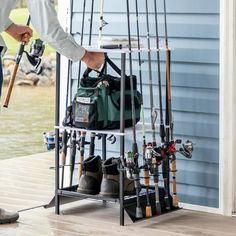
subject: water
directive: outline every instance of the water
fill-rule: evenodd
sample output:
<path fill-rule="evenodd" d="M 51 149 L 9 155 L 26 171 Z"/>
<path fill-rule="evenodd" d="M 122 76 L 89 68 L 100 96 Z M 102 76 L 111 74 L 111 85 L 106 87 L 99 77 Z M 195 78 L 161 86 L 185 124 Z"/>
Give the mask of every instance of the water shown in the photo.
<path fill-rule="evenodd" d="M 21 156 L 24 156 L 47 151 L 43 141 L 43 131 L 49 131 L 54 129 L 55 99 L 55 87 L 26 87 L 14 86 L 8 109 L 1 106 L 0 121 L 0 145 L 1 149 L 0 156 L 0 160 L 10 158 Z M 3 93 L 2 100 L 4 97 L 6 88 L 3 88 Z"/>

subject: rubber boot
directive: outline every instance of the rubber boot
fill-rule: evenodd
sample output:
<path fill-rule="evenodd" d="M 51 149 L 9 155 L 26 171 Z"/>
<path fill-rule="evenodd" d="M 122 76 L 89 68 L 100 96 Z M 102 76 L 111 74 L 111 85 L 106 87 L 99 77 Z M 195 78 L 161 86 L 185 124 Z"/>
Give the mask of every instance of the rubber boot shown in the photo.
<path fill-rule="evenodd" d="M 12 223 L 16 222 L 19 217 L 19 214 L 16 212 L 10 212 L 3 210 L 5 209 L 0 208 L 0 224 L 5 224 Z"/>
<path fill-rule="evenodd" d="M 108 159 L 102 164 L 103 177 L 101 185 L 101 191 L 100 193 L 102 196 L 115 198 L 120 196 L 119 195 L 119 179 L 118 162 L 118 158 L 113 158 L 113 157 Z M 131 195 L 135 194 L 134 180 L 129 180 L 126 176 L 124 179 L 124 195 Z"/>
<path fill-rule="evenodd" d="M 86 194 L 90 194 L 95 195 L 99 193 L 100 191 L 101 182 L 102 178 L 102 172 L 101 157 L 99 156 L 91 156 L 82 162 L 82 175 L 79 181 L 79 185 L 77 191 L 78 192 Z"/>

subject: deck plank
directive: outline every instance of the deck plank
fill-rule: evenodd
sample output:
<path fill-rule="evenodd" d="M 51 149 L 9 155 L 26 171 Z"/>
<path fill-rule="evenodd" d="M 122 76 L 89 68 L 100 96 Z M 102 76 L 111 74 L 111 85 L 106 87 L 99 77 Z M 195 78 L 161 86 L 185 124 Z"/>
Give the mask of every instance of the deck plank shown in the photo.
<path fill-rule="evenodd" d="M 39 205 L 47 204 L 52 198 L 54 194 L 54 177 L 55 171 L 49 168 L 54 165 L 54 152 L 48 152 L 46 153 L 32 155 L 25 157 L 19 157 L 11 159 L 2 160 L 0 164 L 0 180 L 1 184 L 0 193 L 0 202 L 1 206 L 7 206 L 7 209 L 20 211 L 20 210 L 32 207 Z"/>

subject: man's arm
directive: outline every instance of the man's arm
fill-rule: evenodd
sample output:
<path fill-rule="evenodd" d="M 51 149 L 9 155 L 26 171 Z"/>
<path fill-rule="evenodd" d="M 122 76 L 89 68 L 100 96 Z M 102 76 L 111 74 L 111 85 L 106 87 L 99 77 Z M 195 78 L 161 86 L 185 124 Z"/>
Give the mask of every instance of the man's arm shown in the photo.
<path fill-rule="evenodd" d="M 68 58 L 74 61 L 83 60 L 87 65 L 87 66 L 93 69 L 99 69 L 103 63 L 104 59 L 104 53 L 96 53 L 86 52 L 84 48 L 77 44 L 74 39 L 71 35 L 66 33 L 61 26 L 57 18 L 57 15 L 54 7 L 53 0 L 28 0 L 28 7 L 31 17 L 31 21 L 36 30 L 39 34 L 42 39 L 47 42 L 57 51 Z"/>

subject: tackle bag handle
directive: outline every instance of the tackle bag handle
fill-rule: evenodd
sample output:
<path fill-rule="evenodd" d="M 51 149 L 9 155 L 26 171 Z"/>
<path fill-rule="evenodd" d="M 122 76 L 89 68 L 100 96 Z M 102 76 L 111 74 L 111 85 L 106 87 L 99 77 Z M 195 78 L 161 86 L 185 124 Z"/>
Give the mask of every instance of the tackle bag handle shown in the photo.
<path fill-rule="evenodd" d="M 93 70 L 99 73 L 99 76 L 104 75 L 105 69 L 107 68 L 107 64 L 109 64 L 114 71 L 119 75 L 121 76 L 121 69 L 119 69 L 117 65 L 106 55 L 108 54 L 105 54 L 105 57 L 104 64 L 100 72 L 99 72 L 95 70 Z M 89 73 L 93 71 L 92 69 L 88 68 L 87 68 L 83 74 L 82 79 L 86 79 L 88 77 Z M 126 74 L 125 77 L 126 79 L 130 79 L 129 78 Z"/>

